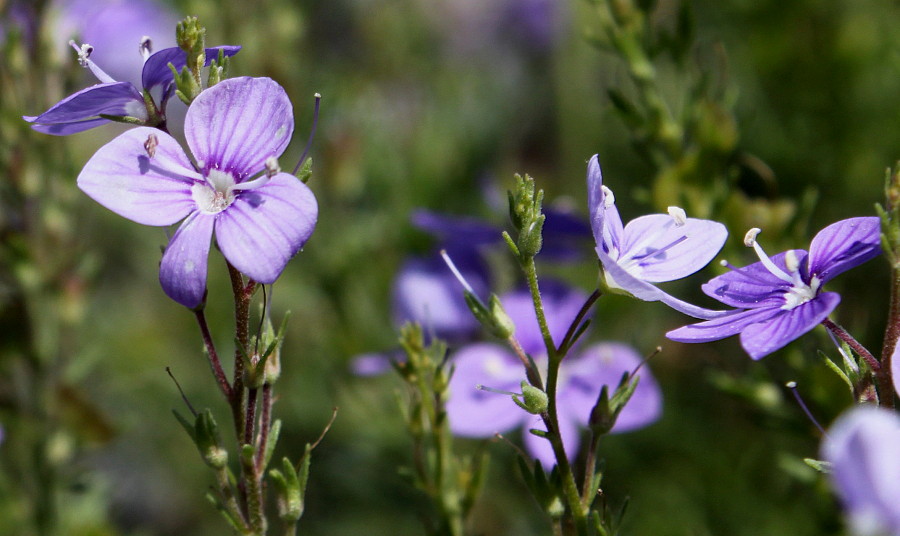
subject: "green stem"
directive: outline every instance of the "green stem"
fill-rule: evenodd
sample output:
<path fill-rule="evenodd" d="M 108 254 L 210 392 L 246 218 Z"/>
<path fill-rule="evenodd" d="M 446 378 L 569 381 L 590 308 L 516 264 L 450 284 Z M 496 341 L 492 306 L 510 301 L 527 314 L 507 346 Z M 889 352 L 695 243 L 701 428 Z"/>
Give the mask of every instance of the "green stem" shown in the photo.
<path fill-rule="evenodd" d="M 892 266 L 892 272 L 890 302 L 887 324 L 885 330 L 881 359 L 881 368 L 878 381 L 880 385 L 893 386 L 892 371 L 892 357 L 900 337 L 900 267 Z M 888 396 L 891 390 L 883 392 L 879 398 L 881 405 L 890 408 L 894 407 L 894 396 Z"/>

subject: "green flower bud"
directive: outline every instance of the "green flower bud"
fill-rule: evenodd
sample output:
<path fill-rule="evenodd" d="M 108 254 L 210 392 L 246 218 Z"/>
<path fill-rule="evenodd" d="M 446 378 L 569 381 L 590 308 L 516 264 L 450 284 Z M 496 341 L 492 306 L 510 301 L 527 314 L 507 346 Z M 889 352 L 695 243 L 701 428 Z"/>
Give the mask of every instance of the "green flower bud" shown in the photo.
<path fill-rule="evenodd" d="M 542 390 L 529 384 L 523 380 L 520 385 L 522 390 L 522 395 L 514 394 L 513 399 L 516 404 L 530 413 L 537 415 L 546 412 L 548 407 L 548 395 Z"/>

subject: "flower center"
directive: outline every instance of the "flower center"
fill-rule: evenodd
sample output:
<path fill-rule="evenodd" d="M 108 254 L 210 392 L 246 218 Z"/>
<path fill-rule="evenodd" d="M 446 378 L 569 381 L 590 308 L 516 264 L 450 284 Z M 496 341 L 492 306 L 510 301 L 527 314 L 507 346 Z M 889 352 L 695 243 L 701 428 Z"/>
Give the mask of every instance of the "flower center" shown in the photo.
<path fill-rule="evenodd" d="M 215 169 L 210 169 L 206 177 L 206 182 L 198 182 L 192 186 L 192 197 L 201 211 L 207 213 L 213 214 L 218 213 L 224 210 L 234 202 L 235 196 L 234 192 L 235 180 L 232 174 Z"/>
<path fill-rule="evenodd" d="M 785 253 L 784 262 L 787 273 L 774 263 L 757 242 L 756 237 L 761 231 L 757 228 L 753 228 L 746 233 L 744 241 L 745 245 L 753 248 L 765 268 L 773 275 L 791 286 L 784 292 L 784 302 L 780 308 L 784 310 L 791 310 L 815 298 L 821 285 L 820 279 L 814 275 L 810 278 L 810 283 L 805 282 L 800 272 L 800 263 L 795 250 L 789 250 Z"/>

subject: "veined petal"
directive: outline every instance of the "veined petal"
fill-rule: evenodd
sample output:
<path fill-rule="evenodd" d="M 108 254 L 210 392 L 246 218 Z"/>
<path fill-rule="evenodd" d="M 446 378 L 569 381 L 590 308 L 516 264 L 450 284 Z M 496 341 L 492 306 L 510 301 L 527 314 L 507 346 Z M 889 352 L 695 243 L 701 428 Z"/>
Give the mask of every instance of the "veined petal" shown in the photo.
<path fill-rule="evenodd" d="M 596 251 L 606 273 L 615 283 L 618 287 L 640 300 L 647 301 L 660 301 L 672 308 L 687 315 L 702 319 L 710 319 L 729 314 L 732 311 L 712 310 L 690 304 L 668 294 L 657 287 L 632 275 L 626 270 L 617 264 L 601 247 L 596 247 Z"/>
<path fill-rule="evenodd" d="M 558 412 L 560 419 L 567 418 L 583 426 L 587 426 L 592 408 L 596 403 L 603 386 L 607 386 L 609 395 L 612 396 L 624 373 L 634 371 L 644 359 L 630 346 L 620 343 L 607 342 L 590 346 L 576 356 L 568 357 L 562 363 L 561 378 L 565 381 L 558 386 Z M 643 427 L 657 420 L 661 414 L 662 406 L 661 391 L 649 368 L 645 365 L 638 373 L 640 379 L 634 394 L 620 414 L 612 432 L 623 432 Z"/>
<path fill-rule="evenodd" d="M 498 432 L 503 432 L 520 425 L 523 421 L 532 416 L 516 405 L 510 396 L 477 389 L 476 385 L 484 385 L 491 388 L 513 392 L 521 392 L 520 382 L 526 377 L 524 369 L 517 359 L 502 347 L 494 344 L 480 343 L 465 346 L 453 355 L 452 360 L 454 371 L 449 384 L 450 395 L 446 407 L 451 431 L 456 435 L 471 437 L 489 437 Z"/>
<path fill-rule="evenodd" d="M 191 194 L 191 185 L 202 178 L 195 171 L 181 147 L 175 139 L 160 130 L 147 127 L 139 127 L 126 132 L 100 148 L 85 165 L 78 177 L 77 184 L 87 195 L 105 207 L 124 217 L 141 224 L 157 226 L 171 225 L 188 215 L 196 206 Z M 150 136 L 155 136 L 158 142 L 153 157 L 149 157 L 144 145 Z"/>
<path fill-rule="evenodd" d="M 623 240 L 624 230 L 621 218 L 618 212 L 617 207 L 613 204 L 601 212 L 603 221 L 602 233 L 603 239 L 602 245 L 605 245 L 610 248 L 614 248 L 620 252 L 624 249 L 622 244 Z M 600 241 L 596 245 L 601 246 Z"/>
<path fill-rule="evenodd" d="M 238 270 L 260 283 L 269 284 L 276 280 L 288 262 L 302 247 L 313 232 L 317 219 L 317 202 L 311 190 L 297 178 L 287 173 L 279 173 L 271 178 L 264 186 L 251 190 L 245 190 L 238 193 L 232 205 L 217 215 L 216 232 L 217 243 L 226 259 Z"/>
<path fill-rule="evenodd" d="M 627 256 L 635 259 L 640 267 L 640 278 L 650 282 L 662 282 L 680 279 L 696 272 L 708 264 L 723 247 L 728 234 L 724 225 L 715 221 L 688 218 L 682 226 L 673 225 L 672 216 L 658 214 L 639 217 L 629 222 L 624 229 L 620 258 Z M 648 235 L 654 237 L 653 241 L 647 242 Z"/>
<path fill-rule="evenodd" d="M 824 283 L 836 276 L 881 254 L 880 239 L 880 219 L 876 217 L 858 217 L 840 221 L 830 225 L 820 231 L 811 241 L 809 260 L 809 274 L 818 276 L 819 280 Z"/>
<path fill-rule="evenodd" d="M 46 134 L 64 136 L 74 134 L 88 130 L 110 122 L 110 120 L 102 118 L 74 122 L 45 124 L 34 123 L 30 126 L 34 130 Z"/>
<path fill-rule="evenodd" d="M 173 81 L 173 74 L 167 64 L 171 63 L 179 73 L 186 64 L 187 55 L 179 46 L 160 50 L 151 55 L 144 64 L 142 72 L 142 87 L 149 90 L 159 85 L 163 85 Z M 225 57 L 235 56 L 240 50 L 241 46 L 219 46 L 205 49 L 205 65 L 208 65 L 217 58 L 219 49 L 223 50 Z"/>
<path fill-rule="evenodd" d="M 142 98 L 133 85 L 127 82 L 115 82 L 95 85 L 79 91 L 65 98 L 38 116 L 22 116 L 27 122 L 34 123 L 33 128 L 50 134 L 64 135 L 88 129 L 108 120 L 99 119 L 99 115 L 133 116 L 142 119 L 147 119 L 146 109 Z M 79 129 L 73 131 L 68 125 L 78 122 Z M 89 126 L 82 123 L 89 120 L 98 121 Z"/>
<path fill-rule="evenodd" d="M 792 286 L 775 275 L 760 261 L 747 266 L 733 270 L 715 277 L 700 287 L 707 295 L 733 307 L 744 308 L 769 307 L 773 298 L 782 299 L 783 292 Z M 786 251 L 771 257 L 773 264 L 785 272 L 790 272 L 785 263 Z M 804 265 L 804 261 L 807 257 L 807 252 L 803 250 L 793 250 L 800 266 Z M 779 301 L 778 306 L 784 304 Z"/>
<path fill-rule="evenodd" d="M 290 141 L 294 125 L 291 102 L 282 87 L 269 78 L 240 77 L 226 80 L 201 93 L 189 108 L 185 119 L 185 132 L 189 146 L 194 156 L 202 161 L 205 169 L 217 169 L 233 173 L 239 183 L 251 175 L 264 169 L 266 159 L 280 156 Z"/>
<path fill-rule="evenodd" d="M 781 348 L 812 329 L 823 321 L 834 309 L 840 301 L 840 297 L 837 293 L 825 292 L 813 299 L 790 310 L 780 310 L 768 319 L 762 322 L 748 325 L 741 331 L 740 337 L 741 345 L 753 359 L 759 359 Z"/>
<path fill-rule="evenodd" d="M 748 326 L 755 323 L 764 322 L 779 313 L 780 309 L 771 307 L 765 309 L 733 310 L 718 318 L 682 327 L 666 333 L 667 338 L 674 341 L 688 343 L 698 343 L 714 341 L 729 337 L 740 332 Z"/>
<path fill-rule="evenodd" d="M 586 180 L 588 193 L 588 212 L 591 226 L 595 241 L 598 245 L 602 242 L 604 219 L 604 194 L 602 190 L 602 175 L 598 155 L 594 155 L 590 159 L 588 163 Z"/>
<path fill-rule="evenodd" d="M 193 309 L 202 302 L 206 288 L 208 256 L 215 220 L 214 216 L 196 211 L 185 220 L 172 238 L 166 249 L 161 261 L 159 279 L 165 293 L 171 298 L 185 307 Z"/>

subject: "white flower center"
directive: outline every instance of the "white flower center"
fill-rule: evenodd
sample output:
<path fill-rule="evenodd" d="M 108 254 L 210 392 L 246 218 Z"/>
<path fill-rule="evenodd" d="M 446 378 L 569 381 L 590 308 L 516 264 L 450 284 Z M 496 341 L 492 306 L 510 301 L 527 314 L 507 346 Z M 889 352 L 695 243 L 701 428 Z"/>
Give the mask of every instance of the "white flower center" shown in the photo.
<path fill-rule="evenodd" d="M 208 173 L 205 183 L 198 182 L 192 186 L 192 198 L 202 212 L 213 214 L 218 213 L 224 210 L 234 202 L 235 196 L 234 192 L 235 180 L 233 176 L 229 173 L 215 169 L 211 169 Z"/>
<path fill-rule="evenodd" d="M 757 242 L 756 237 L 761 231 L 757 228 L 752 228 L 745 236 L 744 242 L 746 246 L 753 248 L 765 268 L 774 276 L 791 285 L 784 294 L 784 302 L 780 308 L 784 310 L 791 310 L 815 298 L 821 285 L 821 281 L 816 275 L 812 275 L 808 284 L 803 279 L 800 272 L 800 262 L 795 251 L 791 249 L 785 253 L 784 263 L 788 272 L 784 271 L 772 261 Z"/>

